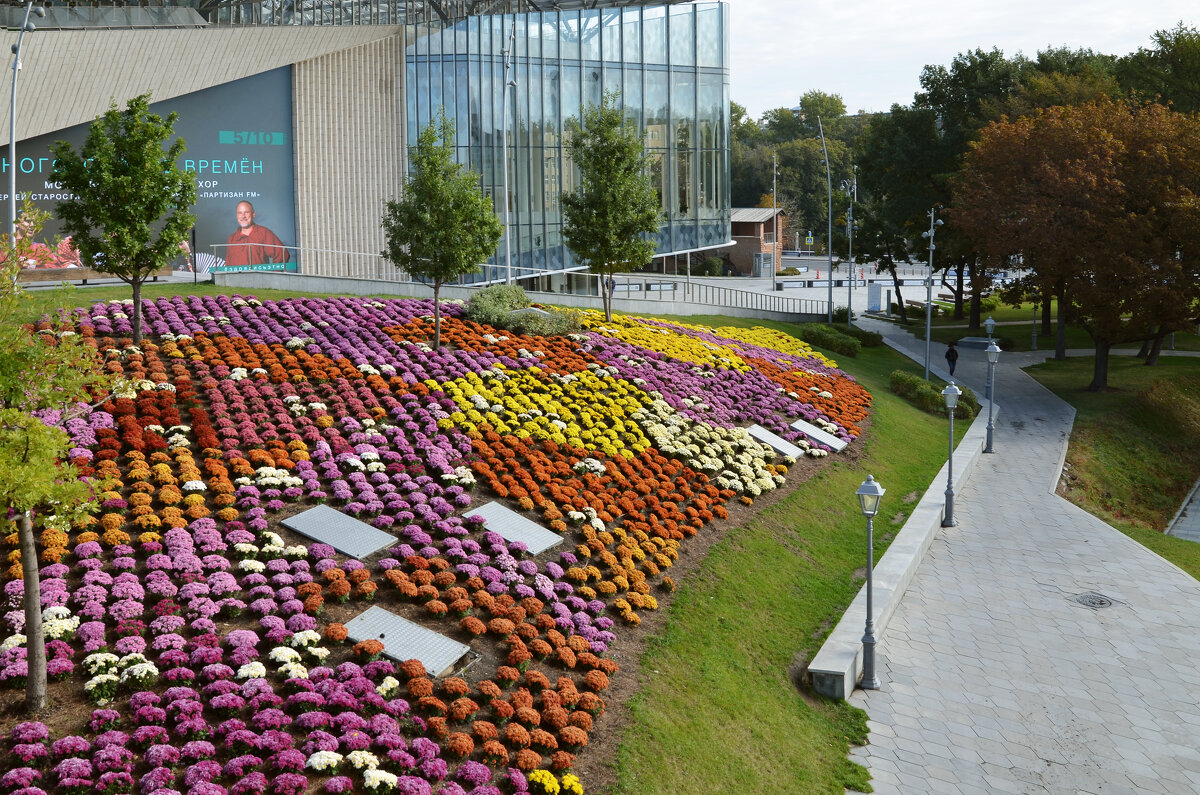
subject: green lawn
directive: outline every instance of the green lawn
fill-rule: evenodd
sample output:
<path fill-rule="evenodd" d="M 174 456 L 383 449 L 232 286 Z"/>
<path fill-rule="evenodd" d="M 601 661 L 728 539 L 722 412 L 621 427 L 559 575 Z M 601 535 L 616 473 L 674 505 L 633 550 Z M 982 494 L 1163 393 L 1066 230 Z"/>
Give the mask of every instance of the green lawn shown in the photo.
<path fill-rule="evenodd" d="M 1110 357 L 1109 390 L 1098 394 L 1085 391 L 1092 375 L 1093 358 L 1079 357 L 1028 368 L 1031 375 L 1077 409 L 1067 460 L 1071 488 L 1066 496 L 1079 505 L 1200 579 L 1200 544 L 1164 535 L 1163 531 L 1200 475 L 1200 358 L 1162 356 L 1155 368 L 1146 367 L 1141 360 L 1126 356 Z"/>

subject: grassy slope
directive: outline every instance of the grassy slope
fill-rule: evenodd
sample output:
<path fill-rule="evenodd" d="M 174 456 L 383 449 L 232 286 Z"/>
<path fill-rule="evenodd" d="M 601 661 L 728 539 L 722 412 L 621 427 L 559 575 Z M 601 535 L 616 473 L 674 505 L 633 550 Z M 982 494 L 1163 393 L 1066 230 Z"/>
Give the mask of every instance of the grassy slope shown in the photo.
<path fill-rule="evenodd" d="M 633 703 L 633 718 L 619 756 L 618 793 L 841 792 L 846 788 L 867 789 L 866 770 L 847 761 L 849 742 L 866 738 L 863 712 L 798 691 L 787 674 L 794 659 L 809 660 L 861 586 L 866 528 L 853 493 L 870 472 L 889 490 L 877 528 L 877 556 L 902 523 L 903 495 L 922 492 L 944 460 L 945 421 L 916 411 L 887 391 L 887 377 L 896 367 L 919 369 L 886 348 L 874 348 L 838 362 L 867 386 L 875 398 L 872 428 L 863 441 L 863 459 L 855 465 L 835 460 L 832 466 L 714 546 L 699 572 L 682 587 L 664 633 L 653 640 L 642 664 L 648 682 Z M 690 322 L 724 324 L 738 322 L 723 318 L 689 318 Z M 786 330 L 787 324 L 763 324 Z"/>
<path fill-rule="evenodd" d="M 1110 358 L 1109 392 L 1091 393 L 1083 389 L 1091 380 L 1093 360 L 1088 356 L 1031 367 L 1029 373 L 1078 410 L 1067 457 L 1072 487 L 1067 495 L 1071 500 L 1200 579 L 1200 544 L 1164 535 L 1165 528 L 1200 475 L 1200 358 L 1161 356 L 1158 367 L 1148 368 L 1136 358 L 1123 356 Z"/>

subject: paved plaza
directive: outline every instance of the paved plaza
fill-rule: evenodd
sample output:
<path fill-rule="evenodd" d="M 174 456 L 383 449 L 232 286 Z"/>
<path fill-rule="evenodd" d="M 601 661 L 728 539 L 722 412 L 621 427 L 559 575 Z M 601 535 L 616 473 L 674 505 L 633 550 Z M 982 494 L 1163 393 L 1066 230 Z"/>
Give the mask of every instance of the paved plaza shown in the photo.
<path fill-rule="evenodd" d="M 852 750 L 852 759 L 868 767 L 877 793 L 1200 793 L 1200 602 L 1200 583 L 1171 564 L 1053 493 L 1072 426 L 1073 410 L 1019 369 L 1045 355 L 1002 354 L 996 378 L 996 403 L 1003 408 L 995 433 L 995 455 L 984 455 L 956 499 L 958 526 L 940 530 L 878 646 L 879 691 L 856 690 L 850 701 L 869 714 L 869 744 Z M 955 376 L 983 396 L 987 361 L 982 350 L 963 349 Z M 866 318 L 859 325 L 883 332 L 895 346 L 923 362 L 924 342 L 891 325 Z M 944 378 L 943 346 L 934 346 L 934 370 Z"/>

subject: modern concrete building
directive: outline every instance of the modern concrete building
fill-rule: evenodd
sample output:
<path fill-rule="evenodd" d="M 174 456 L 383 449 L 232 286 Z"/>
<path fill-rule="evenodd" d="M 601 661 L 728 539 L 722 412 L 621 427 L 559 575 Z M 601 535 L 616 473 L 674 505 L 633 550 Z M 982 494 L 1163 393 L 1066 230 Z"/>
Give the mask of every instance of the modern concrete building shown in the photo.
<path fill-rule="evenodd" d="M 440 109 L 454 122 L 459 160 L 476 171 L 503 216 L 504 163 L 508 166 L 511 265 L 518 276 L 561 273 L 578 267 L 562 242 L 559 197 L 573 182 L 562 139 L 565 122 L 607 92 L 619 92 L 626 114 L 643 129 L 666 219 L 657 239 L 659 255 L 676 255 L 730 244 L 728 165 L 729 11 L 724 2 L 649 3 L 621 0 L 502 0 L 491 2 L 457 0 L 194 2 L 150 7 L 51 6 L 34 33 L 25 33 L 16 97 L 18 191 L 49 207 L 59 196 L 47 150 L 53 140 L 84 141 L 89 123 L 113 104 L 150 92 L 157 112 L 178 112 L 176 130 L 188 143 L 184 165 L 195 170 L 200 186 L 196 246 L 201 265 L 221 263 L 239 202 L 253 202 L 257 223 L 270 228 L 292 251 L 288 267 L 308 273 L 369 278 L 404 278 L 378 254 L 384 248 L 379 222 L 383 201 L 403 192 L 407 148 Z M 480 280 L 504 279 L 504 242 Z M 18 29 L 24 7 L 0 7 L 0 22 Z M 0 149 L 4 183 L 12 157 Z M 507 82 L 505 55 L 512 50 Z M 0 123 L 9 122 L 6 103 Z"/>

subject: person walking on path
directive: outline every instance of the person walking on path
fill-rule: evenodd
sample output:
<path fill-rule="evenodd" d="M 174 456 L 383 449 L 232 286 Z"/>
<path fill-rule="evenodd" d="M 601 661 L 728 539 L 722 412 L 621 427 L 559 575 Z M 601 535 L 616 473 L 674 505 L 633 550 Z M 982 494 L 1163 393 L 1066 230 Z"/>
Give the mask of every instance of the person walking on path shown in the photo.
<path fill-rule="evenodd" d="M 956 364 L 959 357 L 959 354 L 954 342 L 949 342 L 945 355 L 946 360 L 948 364 L 949 374 L 953 377 L 955 370 Z"/>

